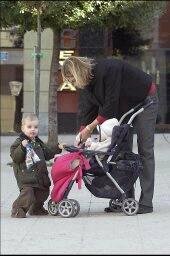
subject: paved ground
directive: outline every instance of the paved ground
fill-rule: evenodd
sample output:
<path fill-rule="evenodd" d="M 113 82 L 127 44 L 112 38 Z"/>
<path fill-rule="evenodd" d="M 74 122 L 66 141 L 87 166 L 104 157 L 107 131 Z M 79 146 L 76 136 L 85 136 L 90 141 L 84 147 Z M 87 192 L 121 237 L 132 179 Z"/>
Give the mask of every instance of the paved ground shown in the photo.
<path fill-rule="evenodd" d="M 35 217 L 29 216 L 25 219 L 15 219 L 10 217 L 11 204 L 17 196 L 18 192 L 12 169 L 7 163 L 11 161 L 9 154 L 9 145 L 14 141 L 15 137 L 11 136 L 1 136 L 1 254 L 4 255 L 10 254 L 15 255 L 25 254 L 26 255 L 46 255 L 50 254 L 57 255 L 71 254 L 72 255 L 95 254 L 99 255 L 134 254 L 152 254 L 156 255 L 159 254 L 166 255 L 170 254 L 170 134 L 155 134 L 156 173 L 154 201 L 154 212 L 149 214 L 130 216 L 126 216 L 122 213 L 106 213 L 102 210 L 108 205 L 108 200 L 96 198 L 84 187 L 79 191 L 76 183 L 71 192 L 69 198 L 73 198 L 78 200 L 81 206 L 80 214 L 74 218 L 65 218 L 50 216 Z M 66 136 L 59 136 L 59 141 L 63 141 L 71 144 L 74 136 L 68 135 Z M 136 197 L 138 200 L 140 191 L 139 183 L 137 180 L 136 191 Z M 136 140 L 134 143 L 134 151 L 136 151 Z M 46 139 L 44 136 L 40 138 Z"/>

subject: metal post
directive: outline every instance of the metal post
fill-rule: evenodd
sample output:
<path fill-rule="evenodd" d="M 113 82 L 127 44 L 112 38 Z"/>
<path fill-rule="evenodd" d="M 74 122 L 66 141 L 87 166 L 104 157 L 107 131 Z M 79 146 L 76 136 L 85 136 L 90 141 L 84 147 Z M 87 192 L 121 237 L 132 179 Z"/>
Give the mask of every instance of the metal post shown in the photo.
<path fill-rule="evenodd" d="M 38 12 L 37 19 L 37 46 L 34 46 L 34 72 L 35 80 L 34 97 L 34 112 L 39 118 L 39 106 L 40 88 L 40 66 L 41 48 L 41 28 L 40 15 Z"/>
<path fill-rule="evenodd" d="M 34 55 L 33 53 L 34 59 L 34 106 L 33 104 L 34 110 L 34 114 L 36 114 L 36 83 L 37 85 L 36 76 L 36 67 L 37 69 L 36 64 L 36 46 L 34 46 Z"/>

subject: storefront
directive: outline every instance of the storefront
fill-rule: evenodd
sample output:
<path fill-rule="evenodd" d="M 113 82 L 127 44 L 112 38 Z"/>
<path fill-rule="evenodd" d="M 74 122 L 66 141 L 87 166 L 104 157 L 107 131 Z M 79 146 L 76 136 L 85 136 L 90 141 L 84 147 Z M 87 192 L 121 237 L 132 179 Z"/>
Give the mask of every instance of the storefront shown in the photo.
<path fill-rule="evenodd" d="M 21 83 L 23 83 L 23 50 L 21 49 L 9 48 L 1 48 L 1 67 L 0 65 L 1 71 L 1 132 L 4 133 L 11 133 L 20 131 L 21 121 L 22 116 L 23 98 L 23 91 L 22 87 L 21 89 L 18 96 L 15 96 L 11 94 L 10 86 L 10 82 L 13 81 L 17 81 Z"/>

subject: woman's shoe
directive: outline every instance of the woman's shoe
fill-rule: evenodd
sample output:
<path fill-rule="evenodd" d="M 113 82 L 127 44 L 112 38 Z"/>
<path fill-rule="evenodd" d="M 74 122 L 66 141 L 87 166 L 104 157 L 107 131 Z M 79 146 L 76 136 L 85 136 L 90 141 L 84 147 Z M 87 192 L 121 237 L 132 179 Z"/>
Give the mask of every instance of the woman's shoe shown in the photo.
<path fill-rule="evenodd" d="M 150 213 L 153 212 L 153 207 L 143 205 L 139 204 L 139 209 L 137 213 L 140 214 Z"/>
<path fill-rule="evenodd" d="M 108 207 L 107 207 L 103 210 L 108 213 L 109 212 L 122 212 L 121 207 L 120 206 L 116 206 L 115 204 L 114 208 L 112 205 L 112 208 Z"/>

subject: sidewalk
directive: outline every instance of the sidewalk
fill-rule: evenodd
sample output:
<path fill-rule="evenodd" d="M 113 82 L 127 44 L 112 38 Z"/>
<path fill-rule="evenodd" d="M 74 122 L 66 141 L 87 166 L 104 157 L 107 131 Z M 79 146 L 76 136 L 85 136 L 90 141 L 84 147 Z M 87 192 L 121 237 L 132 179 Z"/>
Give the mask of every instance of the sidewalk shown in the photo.
<path fill-rule="evenodd" d="M 18 192 L 12 169 L 7 163 L 11 162 L 9 154 L 9 146 L 15 140 L 15 136 L 2 136 L 1 139 L 1 255 L 18 255 L 22 254 L 27 255 L 62 255 L 66 254 L 75 255 L 95 255 L 114 255 L 118 254 L 131 255 L 141 254 L 170 255 L 170 133 L 166 134 L 155 134 L 155 153 L 156 163 L 154 204 L 154 213 L 131 216 L 127 216 L 122 213 L 106 213 L 102 210 L 108 205 L 109 199 L 104 199 L 96 198 L 84 187 L 79 191 L 76 183 L 71 191 L 69 198 L 73 198 L 79 201 L 81 209 L 79 215 L 74 218 L 64 218 L 57 216 L 50 216 L 50 215 L 38 217 L 34 216 L 29 216 L 25 219 L 16 219 L 10 217 L 11 205 L 18 195 Z M 59 141 L 73 144 L 73 135 L 59 135 Z M 139 181 L 137 181 L 136 188 L 136 199 L 138 200 L 140 192 Z M 136 152 L 136 138 L 135 136 L 134 147 L 134 152 Z M 41 137 L 44 141 L 47 137 Z"/>

